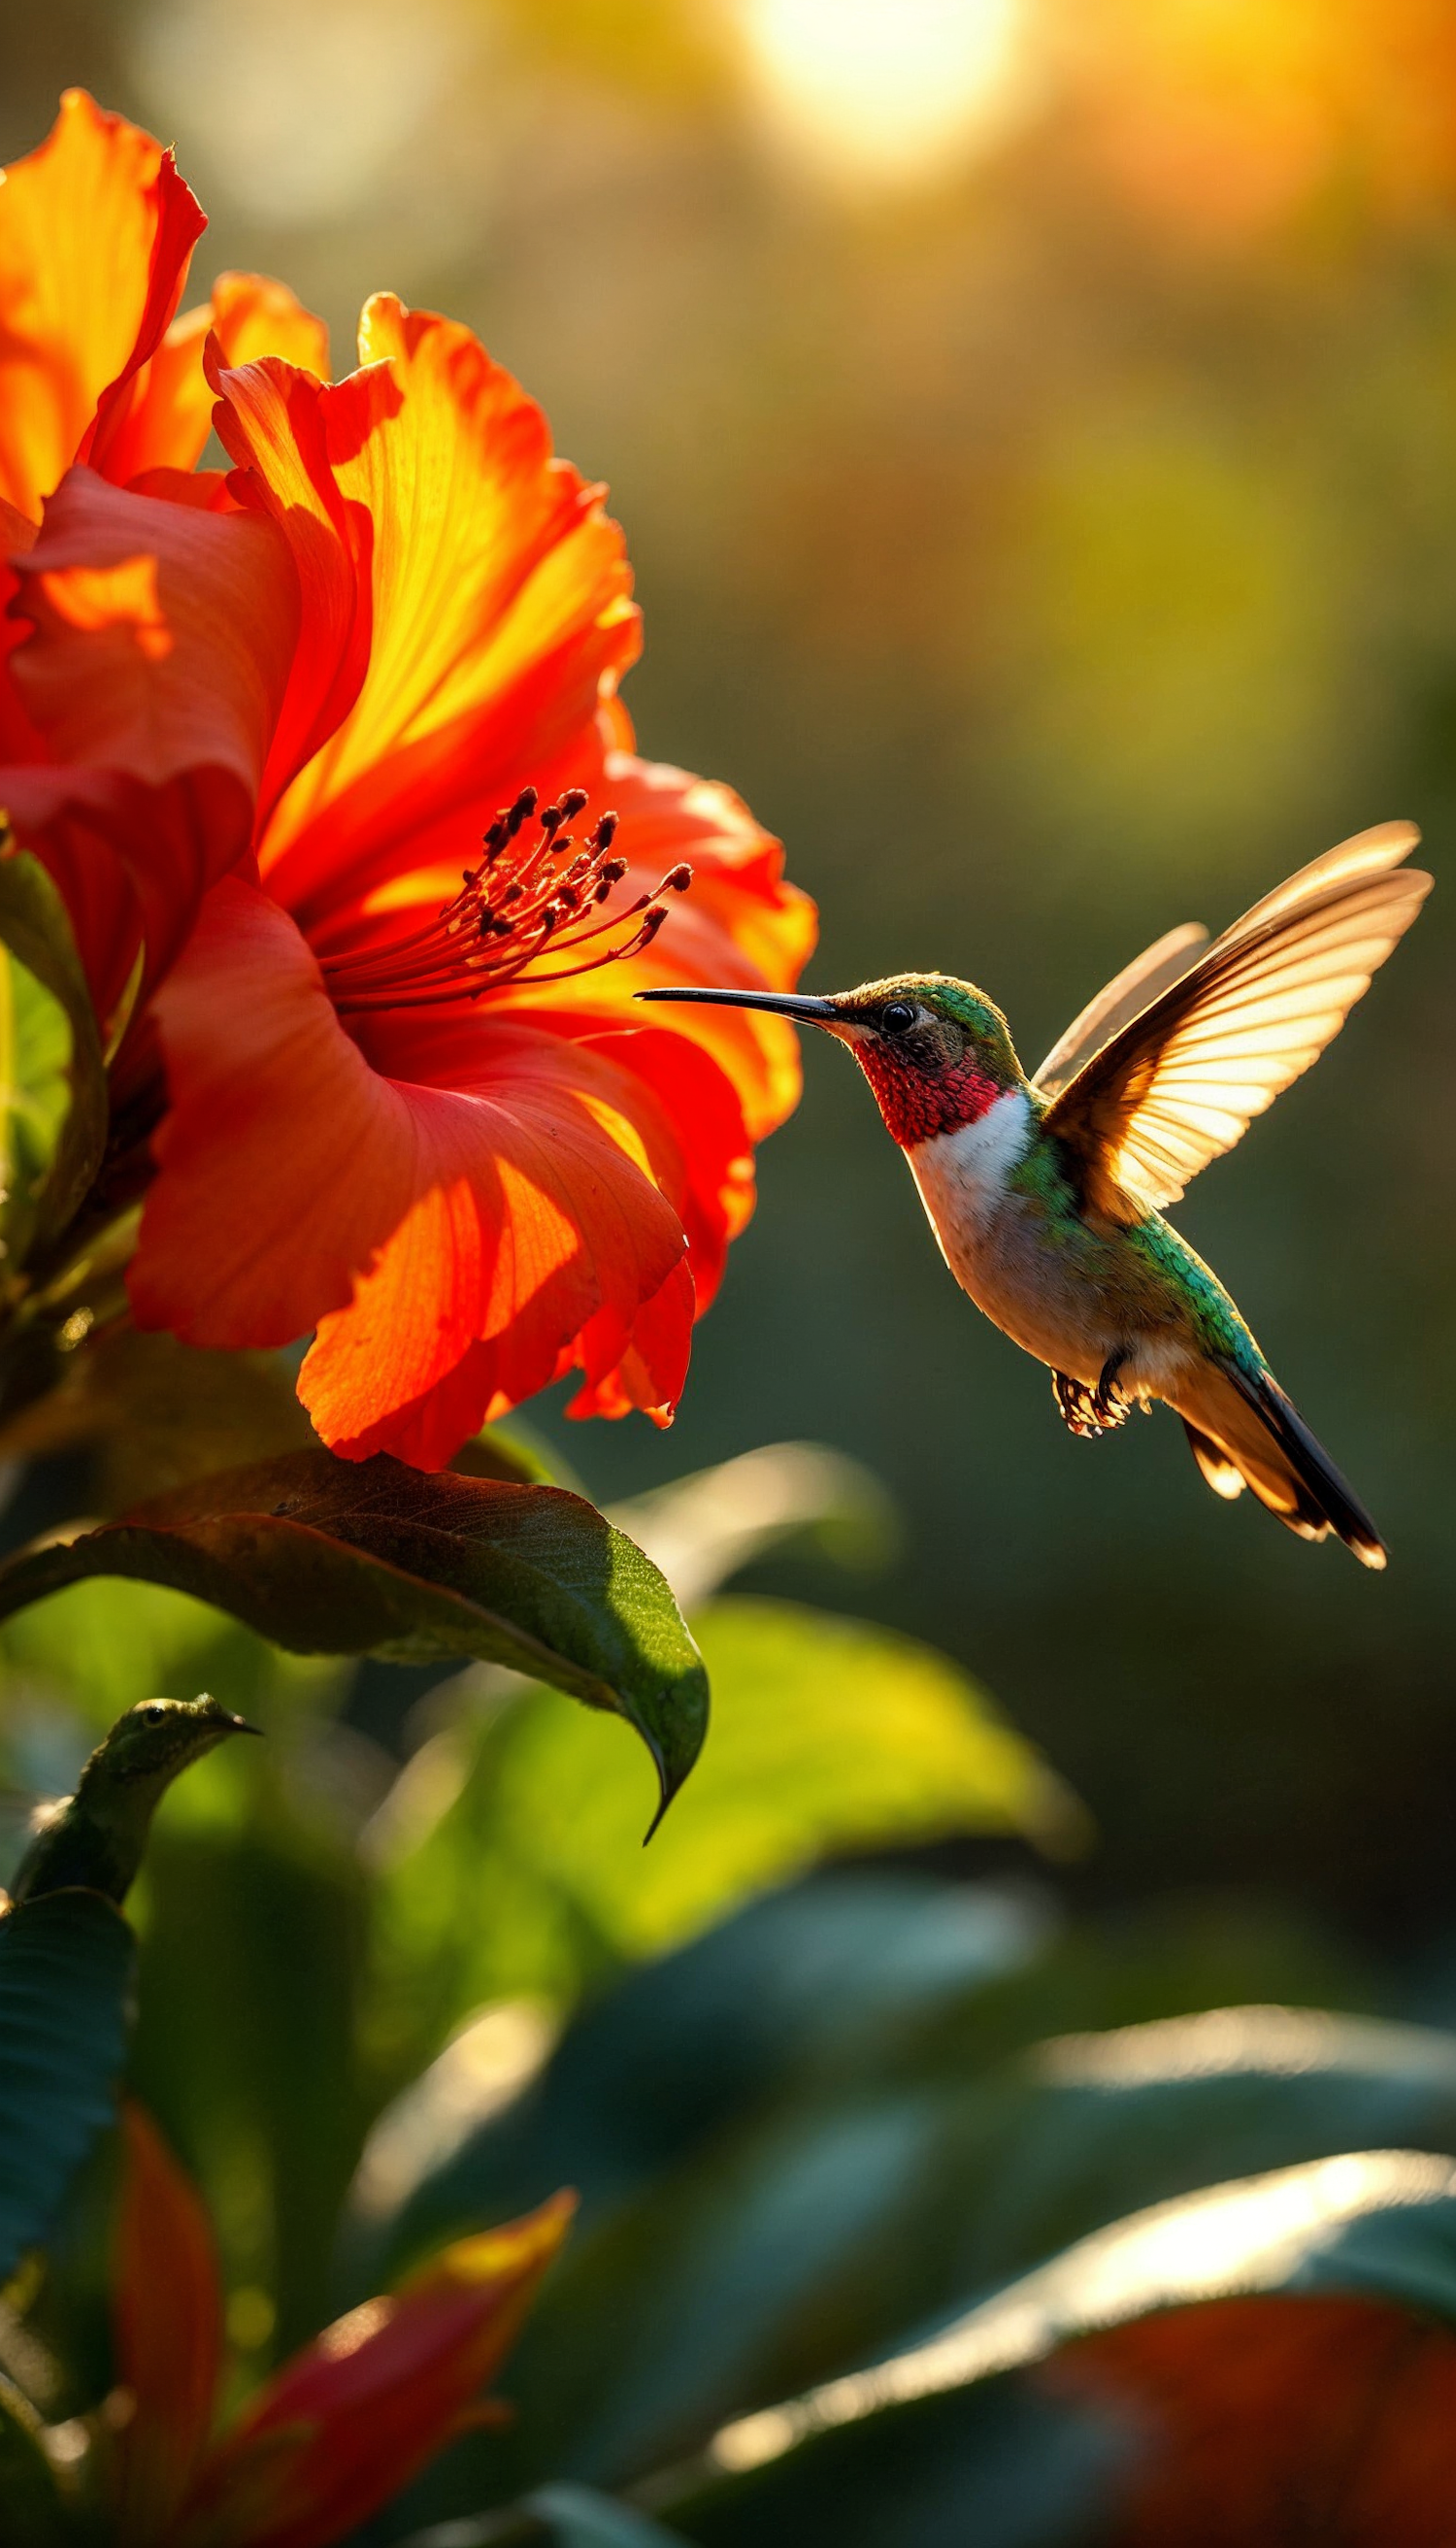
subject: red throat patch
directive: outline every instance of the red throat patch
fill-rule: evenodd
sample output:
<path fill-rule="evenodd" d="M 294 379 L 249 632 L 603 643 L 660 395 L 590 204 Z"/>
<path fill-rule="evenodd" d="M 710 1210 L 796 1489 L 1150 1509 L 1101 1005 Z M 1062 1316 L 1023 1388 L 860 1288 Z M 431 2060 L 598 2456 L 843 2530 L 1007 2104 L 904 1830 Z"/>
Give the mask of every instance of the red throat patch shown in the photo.
<path fill-rule="evenodd" d="M 1006 1087 L 967 1054 L 958 1065 L 930 1075 L 922 1071 L 872 1037 L 851 1046 L 871 1087 L 887 1129 L 899 1146 L 907 1149 L 980 1119 L 1006 1092 Z"/>

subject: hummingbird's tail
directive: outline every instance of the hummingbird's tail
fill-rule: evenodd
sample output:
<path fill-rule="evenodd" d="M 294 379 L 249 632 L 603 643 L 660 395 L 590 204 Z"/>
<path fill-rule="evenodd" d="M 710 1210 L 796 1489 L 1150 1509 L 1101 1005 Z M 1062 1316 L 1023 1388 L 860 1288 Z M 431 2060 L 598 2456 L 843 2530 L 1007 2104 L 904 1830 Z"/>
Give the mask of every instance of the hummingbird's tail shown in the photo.
<path fill-rule="evenodd" d="M 1198 1383 L 1177 1401 L 1199 1468 L 1216 1492 L 1229 1498 L 1245 1485 L 1298 1535 L 1320 1541 L 1332 1529 L 1364 1566 L 1380 1571 L 1388 1555 L 1374 1522 L 1268 1370 L 1253 1375 L 1223 1358 L 1201 1365 Z"/>

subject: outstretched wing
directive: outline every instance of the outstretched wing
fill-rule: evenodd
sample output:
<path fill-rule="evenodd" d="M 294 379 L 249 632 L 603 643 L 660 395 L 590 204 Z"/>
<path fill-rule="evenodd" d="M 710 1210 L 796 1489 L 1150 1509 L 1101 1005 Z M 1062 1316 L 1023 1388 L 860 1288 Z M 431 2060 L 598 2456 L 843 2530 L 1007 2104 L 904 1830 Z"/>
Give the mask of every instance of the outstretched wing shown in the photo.
<path fill-rule="evenodd" d="M 1320 1055 L 1415 915 L 1433 879 L 1401 865 L 1420 836 L 1410 823 L 1392 823 L 1363 833 L 1326 854 L 1257 903 L 1181 975 L 1118 1028 L 1055 1097 L 1045 1122 L 1079 1161 L 1087 1201 L 1113 1219 L 1130 1222 L 1176 1200 L 1199 1169 L 1236 1143 L 1250 1121 Z"/>
<path fill-rule="evenodd" d="M 1049 1099 L 1055 1097 L 1083 1065 L 1124 1025 L 1141 1012 L 1158 994 L 1190 969 L 1199 952 L 1208 945 L 1209 933 L 1201 924 L 1190 923 L 1171 930 L 1140 955 L 1101 990 L 1068 1027 L 1035 1072 L 1032 1084 Z"/>

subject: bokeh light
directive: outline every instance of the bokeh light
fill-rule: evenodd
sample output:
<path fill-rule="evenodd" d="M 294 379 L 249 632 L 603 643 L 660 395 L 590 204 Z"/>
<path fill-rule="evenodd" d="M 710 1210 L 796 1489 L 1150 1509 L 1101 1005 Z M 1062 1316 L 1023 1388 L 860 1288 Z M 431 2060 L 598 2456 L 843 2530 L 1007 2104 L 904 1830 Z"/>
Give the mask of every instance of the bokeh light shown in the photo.
<path fill-rule="evenodd" d="M 743 0 L 744 26 L 764 97 L 794 142 L 853 175 L 898 183 L 915 182 L 940 172 L 975 136 L 997 129 L 1014 96 L 1020 0 Z"/>

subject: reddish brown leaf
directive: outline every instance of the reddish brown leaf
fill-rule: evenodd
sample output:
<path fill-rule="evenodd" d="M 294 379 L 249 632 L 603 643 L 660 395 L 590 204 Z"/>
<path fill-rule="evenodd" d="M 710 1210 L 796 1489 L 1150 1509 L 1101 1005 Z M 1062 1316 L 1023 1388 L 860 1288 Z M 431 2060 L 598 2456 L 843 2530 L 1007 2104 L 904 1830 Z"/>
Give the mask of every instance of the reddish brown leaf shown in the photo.
<path fill-rule="evenodd" d="M 1393 2306 L 1357 2297 L 1235 2297 L 1150 2317 L 1089 2336 L 1064 2350 L 1039 2375 L 1043 2384 L 1110 2407 L 1140 2430 L 1142 2445 L 1110 2548 L 1452 2548 L 1456 2540 L 1456 2334 Z"/>

